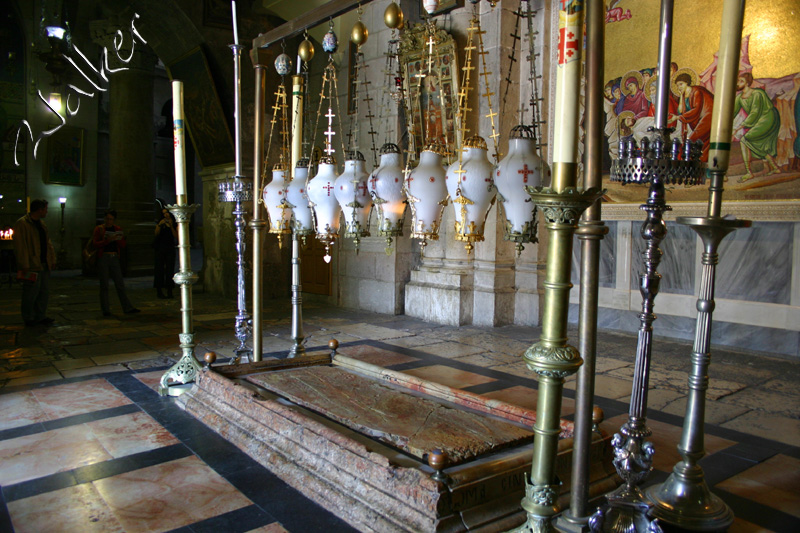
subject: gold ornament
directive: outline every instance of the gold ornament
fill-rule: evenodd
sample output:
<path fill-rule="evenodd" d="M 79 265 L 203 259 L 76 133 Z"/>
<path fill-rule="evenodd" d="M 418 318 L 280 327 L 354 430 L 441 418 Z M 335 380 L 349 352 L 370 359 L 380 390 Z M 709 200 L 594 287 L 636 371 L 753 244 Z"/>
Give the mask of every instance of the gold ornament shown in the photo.
<path fill-rule="evenodd" d="M 384 15 L 384 21 L 387 27 L 391 29 L 398 29 L 402 28 L 404 20 L 404 15 L 397 3 L 393 2 L 386 8 Z"/>
<path fill-rule="evenodd" d="M 351 41 L 358 46 L 363 45 L 367 41 L 368 37 L 368 29 L 361 21 L 357 21 L 353 27 L 351 34 Z"/>
<path fill-rule="evenodd" d="M 303 61 L 307 63 L 313 59 L 315 51 L 313 44 L 310 40 L 306 39 L 301 42 L 298 48 L 298 54 Z"/>

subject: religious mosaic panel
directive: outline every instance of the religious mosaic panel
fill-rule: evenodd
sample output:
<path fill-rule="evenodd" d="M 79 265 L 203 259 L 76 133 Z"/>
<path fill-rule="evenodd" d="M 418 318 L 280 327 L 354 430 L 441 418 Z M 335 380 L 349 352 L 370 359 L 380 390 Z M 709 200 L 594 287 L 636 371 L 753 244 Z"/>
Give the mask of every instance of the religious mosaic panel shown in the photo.
<path fill-rule="evenodd" d="M 800 139 L 798 135 L 800 112 L 797 97 L 800 86 L 800 18 L 788 15 L 798 7 L 794 0 L 776 0 L 772 2 L 748 2 L 745 12 L 730 164 L 725 190 L 725 201 L 776 200 L 800 200 Z M 608 174 L 611 159 L 618 157 L 619 140 L 632 136 L 639 141 L 654 123 L 659 13 L 659 3 L 648 0 L 611 0 L 606 14 L 605 95 L 605 141 L 607 146 L 604 168 Z M 673 136 L 703 141 L 703 159 L 707 160 L 714 99 L 722 5 L 722 0 L 704 2 L 677 2 L 675 6 L 668 125 L 675 128 Z M 668 202 L 706 202 L 708 186 L 698 185 L 692 187 L 676 186 L 668 194 Z M 608 183 L 608 200 L 612 202 L 641 202 L 642 194 L 638 187 Z"/>

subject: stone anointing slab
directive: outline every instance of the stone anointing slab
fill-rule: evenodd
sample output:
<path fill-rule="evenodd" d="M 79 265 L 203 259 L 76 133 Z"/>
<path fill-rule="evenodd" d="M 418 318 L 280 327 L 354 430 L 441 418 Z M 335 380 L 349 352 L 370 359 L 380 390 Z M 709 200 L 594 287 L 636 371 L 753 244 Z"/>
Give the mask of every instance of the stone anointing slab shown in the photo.
<path fill-rule="evenodd" d="M 451 465 L 456 464 L 495 450 L 533 439 L 533 432 L 491 417 L 451 407 L 432 400 L 406 393 L 369 378 L 348 372 L 338 367 L 316 366 L 247 376 L 248 380 L 297 404 L 322 414 L 352 429 L 397 447 L 422 460 L 426 454 L 437 448 L 446 451 Z"/>

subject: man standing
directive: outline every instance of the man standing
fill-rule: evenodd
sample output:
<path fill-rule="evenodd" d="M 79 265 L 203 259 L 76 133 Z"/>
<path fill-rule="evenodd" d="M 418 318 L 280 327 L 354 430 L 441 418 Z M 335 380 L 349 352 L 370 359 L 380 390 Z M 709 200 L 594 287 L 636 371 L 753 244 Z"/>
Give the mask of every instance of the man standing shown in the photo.
<path fill-rule="evenodd" d="M 34 199 L 30 205 L 30 212 L 18 220 L 13 227 L 13 242 L 18 272 L 18 279 L 22 281 L 22 290 L 21 313 L 26 326 L 45 325 L 51 324 L 54 320 L 46 316 L 48 301 L 48 286 L 50 271 L 55 267 L 56 259 L 54 248 L 48 236 L 47 228 L 43 220 L 46 216 L 48 211 L 48 201 L 41 199 Z"/>
<path fill-rule="evenodd" d="M 114 282 L 117 294 L 124 313 L 129 314 L 141 312 L 129 300 L 126 293 L 119 257 L 120 253 L 127 243 L 120 226 L 115 225 L 117 212 L 110 208 L 104 215 L 104 223 L 97 226 L 93 233 L 93 244 L 97 251 L 98 261 L 98 270 L 100 281 L 100 299 L 103 316 L 111 316 L 109 301 L 108 284 L 109 276 Z"/>
<path fill-rule="evenodd" d="M 740 138 L 740 145 L 747 175 L 742 176 L 739 181 L 743 182 L 752 179 L 753 175 L 750 168 L 751 153 L 760 159 L 766 159 L 770 168 L 766 175 L 778 174 L 780 171 L 774 159 L 777 154 L 777 143 L 780 126 L 780 116 L 766 92 L 762 89 L 752 87 L 753 79 L 751 73 L 742 73 L 737 80 L 737 89 L 742 92 L 736 96 L 734 112 L 735 117 L 741 109 L 747 114 L 746 118 L 734 131 L 735 136 Z"/>
<path fill-rule="evenodd" d="M 703 87 L 698 85 L 691 85 L 692 79 L 691 75 L 685 71 L 675 76 L 675 84 L 678 90 L 678 115 L 670 115 L 670 122 L 677 120 L 681 123 L 691 127 L 692 131 L 687 138 L 693 141 L 702 141 L 703 145 L 701 161 L 707 161 L 709 149 L 713 103 L 713 94 Z"/>

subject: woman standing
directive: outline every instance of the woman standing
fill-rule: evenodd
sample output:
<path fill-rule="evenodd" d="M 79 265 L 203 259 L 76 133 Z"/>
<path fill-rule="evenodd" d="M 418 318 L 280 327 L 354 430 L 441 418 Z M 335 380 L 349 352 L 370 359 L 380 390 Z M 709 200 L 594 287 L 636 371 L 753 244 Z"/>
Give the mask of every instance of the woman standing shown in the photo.
<path fill-rule="evenodd" d="M 174 219 L 167 209 L 162 209 L 162 218 L 157 224 L 155 228 L 155 235 L 153 246 L 155 250 L 154 283 L 159 298 L 172 298 L 174 284 L 173 279 L 175 267 L 175 255 L 178 236 Z M 166 296 L 164 291 L 166 288 Z"/>
<path fill-rule="evenodd" d="M 118 297 L 125 314 L 131 314 L 140 312 L 130 301 L 127 297 L 119 258 L 120 253 L 127 243 L 121 227 L 115 224 L 117 212 L 110 208 L 104 215 L 104 223 L 97 226 L 93 233 L 93 244 L 97 251 L 98 263 L 98 270 L 100 281 L 100 298 L 102 311 L 104 316 L 111 316 L 109 303 L 108 288 L 109 277 L 113 279 Z"/>

